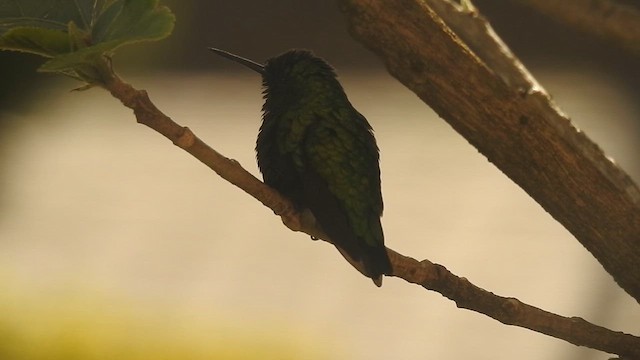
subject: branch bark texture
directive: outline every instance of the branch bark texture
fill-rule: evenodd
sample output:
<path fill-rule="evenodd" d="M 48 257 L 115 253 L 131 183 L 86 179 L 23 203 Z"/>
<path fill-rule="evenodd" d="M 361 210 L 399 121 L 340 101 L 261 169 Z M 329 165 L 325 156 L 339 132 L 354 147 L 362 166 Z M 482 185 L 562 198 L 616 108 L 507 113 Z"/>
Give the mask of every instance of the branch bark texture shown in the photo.
<path fill-rule="evenodd" d="M 627 293 L 640 302 L 640 190 L 627 174 L 612 161 L 554 105 L 544 90 L 532 81 L 512 83 L 506 81 L 501 70 L 491 68 L 492 60 L 476 55 L 428 4 L 444 0 L 340 0 L 353 36 L 383 59 L 390 73 L 416 94 L 503 172 L 521 187 L 585 246 Z M 477 20 L 477 14 L 472 11 L 466 15 Z M 513 62 L 513 67 L 520 67 L 519 63 Z"/>
<path fill-rule="evenodd" d="M 576 345 L 583 346 L 640 360 L 640 338 L 632 335 L 614 331 L 592 324 L 580 318 L 569 318 L 554 314 L 523 303 L 516 299 L 497 296 L 472 284 L 467 280 L 451 273 L 444 266 L 432 263 L 427 260 L 419 261 L 387 249 L 393 268 L 393 276 L 438 292 L 457 303 L 458 307 L 483 313 L 503 323 L 523 327 L 564 340 Z M 104 78 L 103 86 L 126 106 L 133 110 L 138 122 L 145 125 L 158 132 L 189 153 L 213 170 L 223 178 L 246 192 L 280 215 L 284 224 L 292 230 L 304 232 L 312 236 L 331 242 L 329 238 L 318 228 L 309 216 L 295 211 L 289 200 L 250 174 L 236 161 L 225 157 L 207 145 L 186 127 L 181 126 L 160 111 L 150 100 L 145 91 L 135 89 L 113 74 Z"/>

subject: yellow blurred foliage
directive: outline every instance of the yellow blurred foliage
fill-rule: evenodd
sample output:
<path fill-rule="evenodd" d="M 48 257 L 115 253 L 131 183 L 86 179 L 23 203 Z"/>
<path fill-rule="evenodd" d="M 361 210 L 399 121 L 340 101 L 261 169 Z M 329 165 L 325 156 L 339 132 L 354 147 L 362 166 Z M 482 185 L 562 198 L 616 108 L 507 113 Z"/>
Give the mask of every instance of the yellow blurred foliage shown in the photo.
<path fill-rule="evenodd" d="M 327 357 L 318 355 L 318 345 L 314 346 L 309 339 L 300 339 L 289 330 L 267 324 L 261 329 L 220 324 L 210 315 L 201 316 L 178 311 L 172 312 L 162 305 L 141 303 L 77 286 L 60 290 L 28 288 L 5 274 L 0 274 L 0 282 L 3 289 L 0 293 L 0 360 L 94 360 L 111 359 L 134 360 L 150 359 L 165 360 L 228 359 L 233 360 L 268 359 L 318 359 Z"/>

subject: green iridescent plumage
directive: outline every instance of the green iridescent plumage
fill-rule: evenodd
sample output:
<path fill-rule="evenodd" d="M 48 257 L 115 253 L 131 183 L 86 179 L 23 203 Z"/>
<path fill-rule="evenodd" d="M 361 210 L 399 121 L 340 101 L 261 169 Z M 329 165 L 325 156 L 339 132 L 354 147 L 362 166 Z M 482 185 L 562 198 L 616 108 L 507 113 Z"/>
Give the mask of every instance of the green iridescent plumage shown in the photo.
<path fill-rule="evenodd" d="M 365 273 L 379 285 L 382 274 L 391 274 L 391 267 L 384 245 L 384 237 L 380 221 L 383 205 L 381 192 L 378 148 L 370 126 L 367 121 L 349 102 L 332 68 L 323 60 L 304 50 L 292 50 L 268 60 L 264 66 L 216 49 L 211 49 L 219 54 L 244 64 L 262 74 L 264 90 L 263 122 L 258 137 L 256 146 L 258 165 L 266 183 L 288 197 L 299 210 L 309 209 L 327 235 L 354 260 L 363 263 Z"/>

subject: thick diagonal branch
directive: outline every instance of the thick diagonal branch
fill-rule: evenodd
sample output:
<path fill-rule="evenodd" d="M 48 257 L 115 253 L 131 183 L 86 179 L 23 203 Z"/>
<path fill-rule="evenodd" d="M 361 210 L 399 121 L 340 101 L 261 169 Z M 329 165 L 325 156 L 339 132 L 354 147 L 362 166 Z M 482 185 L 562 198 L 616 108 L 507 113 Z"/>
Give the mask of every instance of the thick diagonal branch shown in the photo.
<path fill-rule="evenodd" d="M 524 76 L 513 82 L 505 80 L 522 71 L 517 69 L 507 74 L 503 68 L 510 60 L 500 62 L 501 68 L 495 67 L 496 60 L 484 54 L 477 54 L 471 49 L 482 47 L 482 41 L 492 42 L 492 34 L 475 34 L 464 38 L 477 43 L 467 45 L 456 33 L 480 29 L 472 26 L 458 26 L 455 31 L 427 4 L 447 1 L 443 0 L 340 0 L 353 36 L 383 59 L 390 73 L 416 94 L 503 172 L 523 189 L 587 248 L 627 293 L 640 302 L 640 191 L 630 177 L 611 160 L 553 104 L 544 90 Z M 473 21 L 482 21 L 474 11 L 462 15 Z M 514 68 L 522 66 L 512 58 L 511 63 Z"/>

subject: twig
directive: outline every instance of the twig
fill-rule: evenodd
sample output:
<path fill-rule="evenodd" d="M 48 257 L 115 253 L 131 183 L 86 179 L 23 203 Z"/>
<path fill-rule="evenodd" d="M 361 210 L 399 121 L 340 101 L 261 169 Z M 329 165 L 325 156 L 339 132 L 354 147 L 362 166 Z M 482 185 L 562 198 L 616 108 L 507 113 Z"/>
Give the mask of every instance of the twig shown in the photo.
<path fill-rule="evenodd" d="M 116 98 L 120 100 L 126 107 L 133 109 L 138 123 L 145 125 L 158 132 L 189 153 L 213 170 L 224 179 L 237 186 L 270 208 L 278 215 L 282 216 L 284 221 L 293 230 L 298 231 L 302 229 L 297 220 L 293 205 L 273 189 L 265 185 L 250 173 L 241 167 L 237 161 L 225 157 L 210 147 L 201 140 L 187 127 L 180 126 L 162 112 L 152 103 L 145 90 L 136 90 L 130 85 L 124 82 L 116 74 L 111 74 L 110 78 L 104 80 L 103 86 Z"/>
<path fill-rule="evenodd" d="M 564 317 L 535 307 L 524 303 L 515 298 L 509 298 L 496 295 L 472 284 L 467 279 L 459 277 L 453 274 L 443 266 L 424 260 L 420 262 L 389 250 L 394 268 L 394 275 L 402 278 L 409 282 L 420 285 L 429 290 L 433 290 L 454 301 L 458 307 L 482 313 L 505 324 L 519 326 L 557 338 L 562 339 L 575 345 L 588 347 L 623 356 L 628 356 L 632 359 L 640 359 L 640 338 L 620 332 L 616 332 L 590 323 L 579 317 Z"/>
<path fill-rule="evenodd" d="M 575 28 L 580 31 L 599 37 L 603 40 L 612 42 L 636 55 L 640 55 L 640 10 L 639 5 L 633 6 L 628 2 L 617 0 L 567 0 L 559 1 L 537 0 L 516 0 L 519 2 L 547 16 L 564 25 Z"/>
<path fill-rule="evenodd" d="M 640 302 L 640 190 L 630 177 L 611 160 L 552 103 L 548 94 L 539 86 L 522 75 L 512 82 L 504 80 L 524 69 L 515 59 L 501 61 L 501 68 L 492 69 L 495 61 L 485 54 L 476 54 L 471 49 L 481 48 L 484 42 L 493 44 L 495 35 L 484 31 L 469 37 L 465 32 L 483 28 L 476 26 L 456 26 L 454 31 L 428 4 L 446 0 L 340 0 L 341 5 L 354 36 L 383 59 L 390 73 L 416 94 L 493 163 L 524 190 L 583 244 L 627 293 Z M 462 11 L 460 15 L 468 18 L 467 24 L 483 20 L 473 11 Z M 503 67 L 510 63 L 515 70 L 507 74 Z M 498 59 L 509 51 L 492 54 Z M 477 43 L 467 45 L 463 38 Z"/>
<path fill-rule="evenodd" d="M 522 303 L 516 299 L 499 297 L 472 284 L 465 279 L 455 276 L 444 267 L 425 260 L 419 262 L 388 249 L 393 268 L 393 276 L 438 292 L 455 301 L 458 306 L 486 314 L 503 323 L 527 328 L 562 339 L 577 345 L 585 346 L 616 354 L 640 358 L 640 338 L 600 327 L 578 318 L 565 318 Z M 138 122 L 160 133 L 212 169 L 223 178 L 246 192 L 280 215 L 286 226 L 295 231 L 302 231 L 308 234 L 331 242 L 304 214 L 296 213 L 288 200 L 249 173 L 236 161 L 226 158 L 204 143 L 187 128 L 179 125 L 159 110 L 152 104 L 145 91 L 135 89 L 113 74 L 101 84 L 116 98 L 133 110 Z"/>

